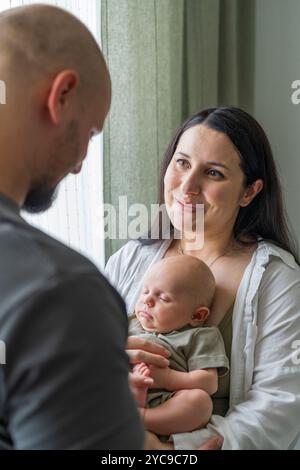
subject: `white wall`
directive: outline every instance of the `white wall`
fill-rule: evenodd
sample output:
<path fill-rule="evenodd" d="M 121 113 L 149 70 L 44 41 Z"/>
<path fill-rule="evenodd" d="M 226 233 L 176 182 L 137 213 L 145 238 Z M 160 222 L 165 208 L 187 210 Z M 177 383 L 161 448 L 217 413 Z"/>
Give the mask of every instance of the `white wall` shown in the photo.
<path fill-rule="evenodd" d="M 254 108 L 254 114 L 267 132 L 280 170 L 288 212 L 291 221 L 300 246 L 300 105 L 293 105 L 291 101 L 291 83 L 295 80 L 300 79 L 300 0 L 256 0 L 255 65 Z"/>

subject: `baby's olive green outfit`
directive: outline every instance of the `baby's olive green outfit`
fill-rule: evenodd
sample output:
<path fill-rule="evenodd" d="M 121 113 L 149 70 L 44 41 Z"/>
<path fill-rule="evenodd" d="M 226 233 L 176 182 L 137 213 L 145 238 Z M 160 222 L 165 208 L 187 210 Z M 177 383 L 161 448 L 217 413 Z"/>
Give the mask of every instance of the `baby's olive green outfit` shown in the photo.
<path fill-rule="evenodd" d="M 201 369 L 213 368 L 217 368 L 219 377 L 221 377 L 227 374 L 229 369 L 229 362 L 226 353 L 222 336 L 218 328 L 214 327 L 200 327 L 194 328 L 187 326 L 179 330 L 164 334 L 148 332 L 144 331 L 140 323 L 134 315 L 129 316 L 129 336 L 138 336 L 158 343 L 170 351 L 171 355 L 169 358 L 170 364 L 170 368 L 181 372 L 188 372 Z M 148 391 L 147 402 L 149 408 L 155 407 L 164 402 L 173 396 L 176 391 L 169 391 L 161 389 L 152 389 Z"/>

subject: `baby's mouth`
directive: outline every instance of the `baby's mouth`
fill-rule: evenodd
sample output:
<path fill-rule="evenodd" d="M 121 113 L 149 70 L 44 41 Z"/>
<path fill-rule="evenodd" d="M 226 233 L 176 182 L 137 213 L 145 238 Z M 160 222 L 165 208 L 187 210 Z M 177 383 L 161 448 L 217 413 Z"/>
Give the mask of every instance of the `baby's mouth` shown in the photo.
<path fill-rule="evenodd" d="M 149 312 L 142 310 L 139 311 L 139 316 L 147 320 L 153 320 L 153 317 Z"/>

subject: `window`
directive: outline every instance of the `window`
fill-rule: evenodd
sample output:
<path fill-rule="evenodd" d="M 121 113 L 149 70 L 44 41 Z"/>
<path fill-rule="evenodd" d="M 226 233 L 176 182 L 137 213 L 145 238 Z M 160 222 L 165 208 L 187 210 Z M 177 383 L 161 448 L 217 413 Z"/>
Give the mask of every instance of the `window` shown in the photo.
<path fill-rule="evenodd" d="M 21 214 L 29 222 L 90 258 L 99 268 L 103 268 L 105 260 L 104 253 L 103 226 L 103 219 L 101 215 L 101 207 L 103 203 L 103 177 L 102 154 L 103 148 L 102 135 L 95 137 L 89 146 L 87 158 L 84 162 L 82 172 L 77 175 L 70 175 L 60 183 L 58 195 L 52 207 L 45 213 L 35 215 Z M 61 0 L 53 1 L 49 0 L 38 2 L 53 5 L 66 9 L 79 18 L 91 31 L 99 44 L 101 37 L 101 0 Z M 1 0 L 0 11 L 18 6 L 38 3 L 30 0 Z"/>

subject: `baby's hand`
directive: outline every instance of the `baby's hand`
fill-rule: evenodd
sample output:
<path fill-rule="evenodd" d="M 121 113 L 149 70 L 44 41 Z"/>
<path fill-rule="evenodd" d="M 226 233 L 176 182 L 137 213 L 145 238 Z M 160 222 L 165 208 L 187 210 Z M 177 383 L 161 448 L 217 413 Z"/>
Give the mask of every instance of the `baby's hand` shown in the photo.
<path fill-rule="evenodd" d="M 149 377 L 150 373 L 149 367 L 143 363 L 134 365 L 132 373 L 129 374 L 129 379 L 130 387 L 138 406 L 141 408 L 145 408 L 146 398 L 147 392 L 149 387 L 154 381 Z"/>
<path fill-rule="evenodd" d="M 142 362 L 135 365 L 132 370 L 134 374 L 139 374 L 145 377 L 149 377 L 150 375 L 150 369 L 148 365 Z"/>

